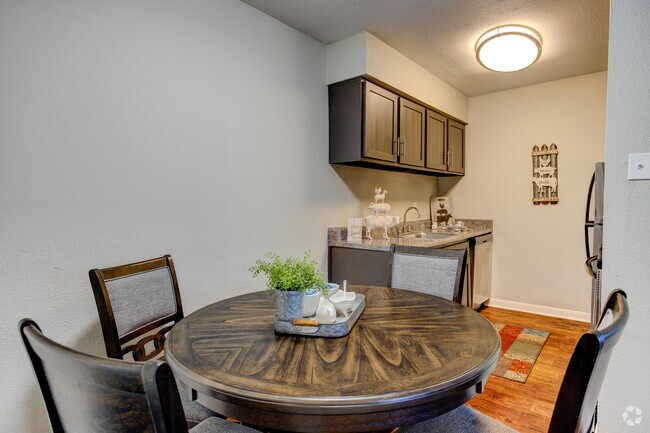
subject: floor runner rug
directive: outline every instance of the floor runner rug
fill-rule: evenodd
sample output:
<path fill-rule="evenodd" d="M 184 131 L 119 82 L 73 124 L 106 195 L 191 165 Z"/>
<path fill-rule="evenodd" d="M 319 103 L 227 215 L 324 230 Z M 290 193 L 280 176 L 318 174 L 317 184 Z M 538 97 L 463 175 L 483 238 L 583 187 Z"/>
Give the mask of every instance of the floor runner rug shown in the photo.
<path fill-rule="evenodd" d="M 494 326 L 498 332 L 502 343 L 501 356 L 495 369 L 492 373 L 492 375 L 521 383 L 525 383 L 540 353 L 550 334 L 550 332 L 533 329 L 515 325 L 493 323 Z"/>

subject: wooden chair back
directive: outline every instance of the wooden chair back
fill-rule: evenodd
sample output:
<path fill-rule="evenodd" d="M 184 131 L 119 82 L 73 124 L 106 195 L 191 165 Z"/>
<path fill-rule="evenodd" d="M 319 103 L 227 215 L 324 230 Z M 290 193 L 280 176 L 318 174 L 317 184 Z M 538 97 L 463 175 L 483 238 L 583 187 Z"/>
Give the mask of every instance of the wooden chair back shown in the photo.
<path fill-rule="evenodd" d="M 54 433 L 78 432 L 91 433 L 114 433 L 137 432 L 166 433 L 189 433 L 172 371 L 166 363 L 158 361 L 149 361 L 145 363 L 135 363 L 91 356 L 74 351 L 55 342 L 44 336 L 36 323 L 29 319 L 23 319 L 18 325 L 19 331 L 35 372 Z"/>
<path fill-rule="evenodd" d="M 145 361 L 157 357 L 164 349 L 165 336 L 174 325 L 183 318 L 183 313 L 179 287 L 173 262 L 170 254 L 159 258 L 109 268 L 89 270 L 89 275 L 97 307 L 105 343 L 107 355 L 112 358 L 123 359 L 125 354 L 131 352 L 134 361 Z"/>
<path fill-rule="evenodd" d="M 580 339 L 571 358 L 560 389 L 549 428 L 549 433 L 586 433 L 591 432 L 594 423 L 598 396 L 604 380 L 605 375 L 612 351 L 627 323 L 629 313 L 626 295 L 623 291 L 617 289 L 611 293 L 605 305 L 603 317 L 597 329 L 586 332 Z"/>
<path fill-rule="evenodd" d="M 389 265 L 389 287 L 410 290 L 433 295 L 460 303 L 462 298 L 462 288 L 464 283 L 467 254 L 466 250 L 459 250 L 426 248 L 403 246 L 392 244 Z"/>

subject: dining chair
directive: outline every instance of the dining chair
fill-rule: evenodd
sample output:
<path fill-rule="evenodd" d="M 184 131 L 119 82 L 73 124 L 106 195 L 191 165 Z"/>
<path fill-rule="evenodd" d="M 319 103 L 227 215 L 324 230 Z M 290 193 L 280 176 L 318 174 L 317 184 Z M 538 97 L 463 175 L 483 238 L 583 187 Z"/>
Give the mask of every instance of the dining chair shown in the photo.
<path fill-rule="evenodd" d="M 165 336 L 177 322 L 184 318 L 179 287 L 173 262 L 170 254 L 159 258 L 103 269 L 91 269 L 89 275 L 95 298 L 105 343 L 107 355 L 112 358 L 122 359 L 129 353 L 134 361 L 145 361 L 159 356 L 164 348 Z M 148 349 L 153 344 L 153 350 Z"/>
<path fill-rule="evenodd" d="M 24 319 L 19 322 L 18 328 L 34 370 L 54 433 L 133 433 L 137 432 L 168 433 L 252 433 L 256 430 L 215 417 L 208 418 L 189 431 L 187 426 L 173 374 L 169 366 L 163 361 L 150 361 L 139 363 L 92 356 L 75 351 L 55 342 L 44 335 L 37 324 L 30 319 Z"/>
<path fill-rule="evenodd" d="M 466 250 L 458 250 L 412 247 L 392 244 L 389 263 L 389 287 L 414 291 L 433 295 L 460 303 L 462 296 L 462 289 L 464 281 L 467 256 Z"/>
<path fill-rule="evenodd" d="M 598 396 L 603 382 L 612 351 L 627 323 L 629 312 L 626 293 L 617 288 L 610 295 L 605 305 L 603 316 L 598 327 L 583 334 L 575 347 L 558 394 L 549 428 L 547 433 L 591 433 L 595 425 L 595 417 Z M 416 424 L 400 428 L 399 433 L 419 433 L 432 432 L 461 433 L 471 432 L 476 433 L 512 433 L 514 430 L 487 416 L 467 406 L 464 405 L 441 416 Z"/>
<path fill-rule="evenodd" d="M 171 255 L 139 262 L 102 269 L 93 269 L 88 272 L 96 303 L 108 357 L 122 360 L 127 354 L 135 361 L 144 361 L 164 357 L 164 346 L 167 333 L 184 317 L 178 281 Z M 181 389 L 181 399 L 189 424 L 197 423 L 216 414 L 190 398 L 185 390 Z"/>

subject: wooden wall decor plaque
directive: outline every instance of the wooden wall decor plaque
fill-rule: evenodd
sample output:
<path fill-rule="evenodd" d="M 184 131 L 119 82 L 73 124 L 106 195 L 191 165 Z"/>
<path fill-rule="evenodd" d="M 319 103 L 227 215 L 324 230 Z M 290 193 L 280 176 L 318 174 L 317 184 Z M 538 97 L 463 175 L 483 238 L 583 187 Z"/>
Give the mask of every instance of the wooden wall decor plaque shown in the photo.
<path fill-rule="evenodd" d="M 534 146 L 532 152 L 532 162 L 533 174 L 532 178 L 533 190 L 533 204 L 555 204 L 559 202 L 558 191 L 558 148 L 553 142 L 550 146 L 542 145 L 541 150 L 538 146 Z"/>

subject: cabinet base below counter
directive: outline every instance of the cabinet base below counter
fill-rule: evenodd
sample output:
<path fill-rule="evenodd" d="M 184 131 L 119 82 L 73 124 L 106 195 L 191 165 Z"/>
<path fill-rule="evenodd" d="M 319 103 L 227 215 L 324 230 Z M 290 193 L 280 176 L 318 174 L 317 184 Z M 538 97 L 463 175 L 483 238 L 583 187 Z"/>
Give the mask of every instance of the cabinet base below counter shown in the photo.
<path fill-rule="evenodd" d="M 388 286 L 389 277 L 390 248 L 392 244 L 426 248 L 457 249 L 466 249 L 468 253 L 465 281 L 463 285 L 463 305 L 480 308 L 481 304 L 489 298 L 489 279 L 491 264 L 491 253 L 488 260 L 479 260 L 479 266 L 475 270 L 476 258 L 474 243 L 475 239 L 492 238 L 492 220 L 481 220 L 459 219 L 456 221 L 463 221 L 467 231 L 451 233 L 441 238 L 411 237 L 400 237 L 393 233 L 388 233 L 395 236 L 388 239 L 365 239 L 360 242 L 347 242 L 347 227 L 328 228 L 328 281 L 342 284 L 342 280 L 347 280 L 348 284 L 359 285 Z M 430 220 L 421 220 L 408 223 L 413 234 L 423 231 L 423 227 L 430 227 Z M 487 298 L 479 300 L 481 294 L 484 298 L 487 292 Z M 446 233 L 442 230 L 436 233 Z M 433 233 L 429 230 L 424 232 Z"/>
<path fill-rule="evenodd" d="M 388 282 L 388 274 L 390 255 L 390 251 L 381 251 L 344 247 L 330 246 L 328 249 L 328 281 L 342 285 L 343 280 L 347 280 L 348 284 L 355 285 L 387 286 Z"/>

